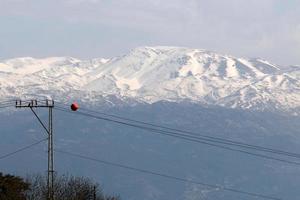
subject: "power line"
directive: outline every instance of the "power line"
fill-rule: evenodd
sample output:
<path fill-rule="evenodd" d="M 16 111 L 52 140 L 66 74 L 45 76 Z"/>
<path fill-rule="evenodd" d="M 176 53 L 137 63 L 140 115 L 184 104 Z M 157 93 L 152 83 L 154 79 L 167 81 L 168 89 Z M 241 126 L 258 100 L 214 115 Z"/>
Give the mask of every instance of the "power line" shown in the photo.
<path fill-rule="evenodd" d="M 207 135 L 200 134 L 189 131 L 172 128 L 155 124 L 127 118 L 118 116 L 117 115 L 107 114 L 102 112 L 94 111 L 84 108 L 80 108 L 83 110 L 94 113 L 99 114 L 106 116 L 124 120 L 128 121 L 142 124 L 150 126 L 169 130 L 179 132 L 179 134 L 184 133 L 185 133 L 184 136 L 186 136 L 204 140 L 211 142 L 219 143 L 227 145 L 232 145 L 244 148 L 271 153 L 283 155 L 296 158 L 300 158 L 300 154 L 296 153 L 289 152 L 276 149 L 259 146 L 231 140 L 211 136 Z M 58 106 L 59 107 L 63 109 L 65 108 Z"/>
<path fill-rule="evenodd" d="M 204 186 L 211 188 L 237 193 L 250 196 L 257 197 L 265 199 L 278 200 L 283 200 L 280 198 L 274 197 L 266 195 L 250 192 L 245 191 L 226 187 L 224 186 L 220 186 L 193 180 L 182 178 L 175 176 L 165 174 L 148 170 L 125 165 L 104 160 L 98 159 L 83 155 L 69 152 L 61 150 L 54 150 L 57 152 L 75 157 L 100 163 L 116 167 L 123 168 L 128 170 L 135 171 L 142 173 L 158 176 L 165 178 L 188 183 Z"/>
<path fill-rule="evenodd" d="M 159 130 L 147 127 L 143 127 L 138 125 L 130 124 L 125 122 L 121 122 L 116 120 L 105 118 L 89 114 L 81 112 L 76 112 L 76 114 L 80 114 L 81 115 L 90 117 L 102 120 L 118 123 L 120 124 L 129 126 L 146 130 L 157 133 L 174 137 L 179 138 L 190 141 L 196 142 L 213 146 L 229 150 L 234 151 L 236 151 L 244 153 L 269 159 L 277 160 L 278 161 L 287 162 L 291 164 L 295 164 L 299 165 L 300 163 L 279 159 L 272 157 L 254 153 L 248 152 L 241 150 L 234 149 L 224 146 L 213 144 L 201 141 L 201 138 L 192 138 L 192 139 L 185 135 L 181 135 L 178 133 L 171 132 L 162 130 Z M 60 110 L 63 111 L 73 113 L 75 113 L 68 110 Z"/>
<path fill-rule="evenodd" d="M 35 146 L 47 140 L 47 138 L 45 138 L 29 145 L 23 147 L 12 152 L 5 154 L 1 156 L 0 155 L 0 160 L 11 156 L 18 153 L 31 148 L 34 146 Z"/>
<path fill-rule="evenodd" d="M 11 103 L 13 106 L 15 104 L 15 100 L 11 100 L 13 99 L 9 100 L 0 100 L 0 104 L 7 104 Z M 27 100 L 25 101 L 23 102 L 30 102 Z"/>
<path fill-rule="evenodd" d="M 65 112 L 72 113 L 93 118 L 103 120 L 120 124 L 145 130 L 156 133 L 173 137 L 181 139 L 188 141 L 194 142 L 207 145 L 224 149 L 231 151 L 242 153 L 266 159 L 273 160 L 290 164 L 298 165 L 299 167 L 300 163 L 283 159 L 270 156 L 251 152 L 239 149 L 235 149 L 230 147 L 212 143 L 210 142 L 206 142 L 200 139 L 192 138 L 189 137 L 184 135 L 180 135 L 180 134 L 168 131 L 153 129 L 154 128 L 145 127 L 128 123 L 102 117 L 97 116 L 90 114 L 76 111 L 78 112 L 71 112 L 71 111 L 58 108 L 54 109 L 59 110 Z"/>
<path fill-rule="evenodd" d="M 0 101 L 0 103 L 14 102 L 14 100 L 12 99 L 8 99 L 4 100 L 4 99 Z"/>
<path fill-rule="evenodd" d="M 0 108 L 3 108 L 10 107 L 14 106 L 13 102 L 0 102 Z"/>
<path fill-rule="evenodd" d="M 9 101 L 0 101 L 0 104 L 9 104 L 9 103 L 13 104 L 13 102 Z"/>
<path fill-rule="evenodd" d="M 13 105 L 0 105 L 0 108 L 4 108 L 13 107 Z"/>

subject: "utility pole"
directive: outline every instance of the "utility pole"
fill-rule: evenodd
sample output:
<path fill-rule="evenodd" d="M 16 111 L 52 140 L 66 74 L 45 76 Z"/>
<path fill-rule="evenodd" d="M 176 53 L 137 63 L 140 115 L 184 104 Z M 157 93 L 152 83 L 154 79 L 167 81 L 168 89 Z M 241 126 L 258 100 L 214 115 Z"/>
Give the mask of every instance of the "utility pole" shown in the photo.
<path fill-rule="evenodd" d="M 48 160 L 47 189 L 47 200 L 54 200 L 54 177 L 53 148 L 53 121 L 52 110 L 54 106 L 54 101 L 52 100 L 43 100 L 45 101 L 32 100 L 28 101 L 16 100 L 16 108 L 30 108 L 30 109 L 38 120 L 47 133 L 48 139 Z M 40 118 L 34 110 L 34 108 L 48 108 L 48 114 L 49 112 L 48 119 L 48 127 L 44 124 Z"/>
<path fill-rule="evenodd" d="M 96 200 L 96 186 L 94 186 L 93 189 L 93 200 Z"/>

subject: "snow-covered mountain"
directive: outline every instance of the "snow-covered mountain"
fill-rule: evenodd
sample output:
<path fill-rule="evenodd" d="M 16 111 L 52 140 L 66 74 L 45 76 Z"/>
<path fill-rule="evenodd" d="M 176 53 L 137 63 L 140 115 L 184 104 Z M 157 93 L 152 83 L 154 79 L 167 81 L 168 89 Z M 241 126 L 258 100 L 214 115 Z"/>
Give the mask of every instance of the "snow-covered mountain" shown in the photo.
<path fill-rule="evenodd" d="M 190 101 L 206 105 L 217 105 L 235 108 L 294 110 L 300 107 L 300 67 L 296 66 L 283 68 L 261 59 L 247 59 L 224 55 L 204 50 L 173 47 L 141 47 L 133 50 L 126 55 L 109 59 L 95 59 L 82 61 L 71 57 L 57 57 L 41 59 L 27 58 L 19 58 L 0 61 L 0 95 L 1 99 L 13 98 L 50 97 L 60 101 L 79 98 L 83 101 L 94 103 L 105 102 L 110 104 L 134 102 L 151 103 L 162 101 L 178 102 L 183 101 Z"/>
<path fill-rule="evenodd" d="M 135 49 L 123 56 L 107 59 L 81 60 L 69 57 L 57 57 L 41 59 L 27 58 L 19 58 L 0 61 L 0 103 L 5 99 L 26 99 L 34 97 L 41 98 L 48 97 L 62 102 L 79 101 L 88 102 L 81 108 L 92 107 L 99 116 L 107 117 L 106 113 L 120 117 L 187 131 L 199 134 L 199 139 L 204 135 L 291 152 L 300 152 L 300 66 L 281 67 L 261 59 L 252 59 L 238 58 L 204 50 L 172 47 L 144 47 Z M 225 143 L 223 148 L 199 142 L 186 140 L 168 135 L 149 134 L 151 129 L 144 130 L 107 121 L 101 121 L 81 115 L 73 115 L 56 109 L 54 113 L 55 148 L 62 150 L 152 171 L 156 172 L 235 189 L 291 199 L 300 196 L 299 179 L 295 179 L 295 174 L 299 174 L 299 167 L 290 163 L 256 157 L 251 154 L 229 151 Z M 235 194 L 221 190 L 212 190 L 207 187 L 178 182 L 112 167 L 65 155 L 55 152 L 55 170 L 59 173 L 69 173 L 92 178 L 103 185 L 104 191 L 120 194 L 122 199 L 164 200 L 169 199 L 177 200 L 214 199 L 232 200 L 236 199 L 253 200 L 253 197 Z M 42 128 L 29 110 L 23 109 L 13 112 L 1 112 L 0 117 L 1 136 L 0 151 L 4 155 L 43 138 Z M 18 174 L 24 176 L 29 173 L 44 173 L 47 160 L 45 153 L 45 146 L 40 145 L 6 158 L 0 165 L 3 172 Z M 290 162 L 299 162 L 295 158 L 266 153 L 261 155 L 270 156 Z M 48 116 L 47 110 L 40 109 L 38 114 L 42 120 L 46 120 Z M 287 114 L 283 112 L 271 112 L 275 110 L 292 111 Z M 260 153 L 254 149 L 246 149 L 255 154 Z M 257 112 L 251 109 L 265 110 Z"/>

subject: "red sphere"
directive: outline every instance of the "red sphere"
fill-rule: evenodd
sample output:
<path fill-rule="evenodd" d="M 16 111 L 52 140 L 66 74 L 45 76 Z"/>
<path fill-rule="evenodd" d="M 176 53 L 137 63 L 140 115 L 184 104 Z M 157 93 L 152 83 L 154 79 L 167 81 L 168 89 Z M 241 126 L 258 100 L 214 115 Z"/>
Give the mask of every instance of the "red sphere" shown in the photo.
<path fill-rule="evenodd" d="M 71 106 L 71 110 L 74 111 L 76 111 L 79 107 L 79 106 L 75 101 Z"/>

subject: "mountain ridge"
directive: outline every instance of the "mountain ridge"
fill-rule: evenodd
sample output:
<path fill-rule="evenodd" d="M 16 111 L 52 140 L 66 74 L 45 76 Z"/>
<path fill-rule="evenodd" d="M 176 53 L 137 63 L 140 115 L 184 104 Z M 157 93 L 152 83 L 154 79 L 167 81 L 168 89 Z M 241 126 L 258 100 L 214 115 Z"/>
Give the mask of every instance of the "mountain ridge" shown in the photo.
<path fill-rule="evenodd" d="M 0 61 L 0 82 L 1 90 L 0 99 L 13 98 L 26 98 L 35 97 L 54 98 L 64 102 L 66 96 L 70 99 L 80 99 L 84 101 L 94 103 L 109 100 L 111 96 L 114 96 L 125 104 L 134 101 L 142 103 L 152 103 L 160 101 L 168 101 L 172 102 L 189 101 L 207 105 L 215 105 L 233 108 L 252 109 L 262 110 L 266 109 L 291 111 L 300 108 L 300 66 L 294 66 L 283 68 L 260 58 L 247 59 L 234 57 L 200 49 L 192 49 L 180 47 L 159 47 L 140 47 L 132 50 L 127 54 L 109 59 L 99 58 L 88 60 L 81 60 L 70 57 L 53 57 L 41 59 L 36 59 L 29 57 L 4 60 Z"/>

